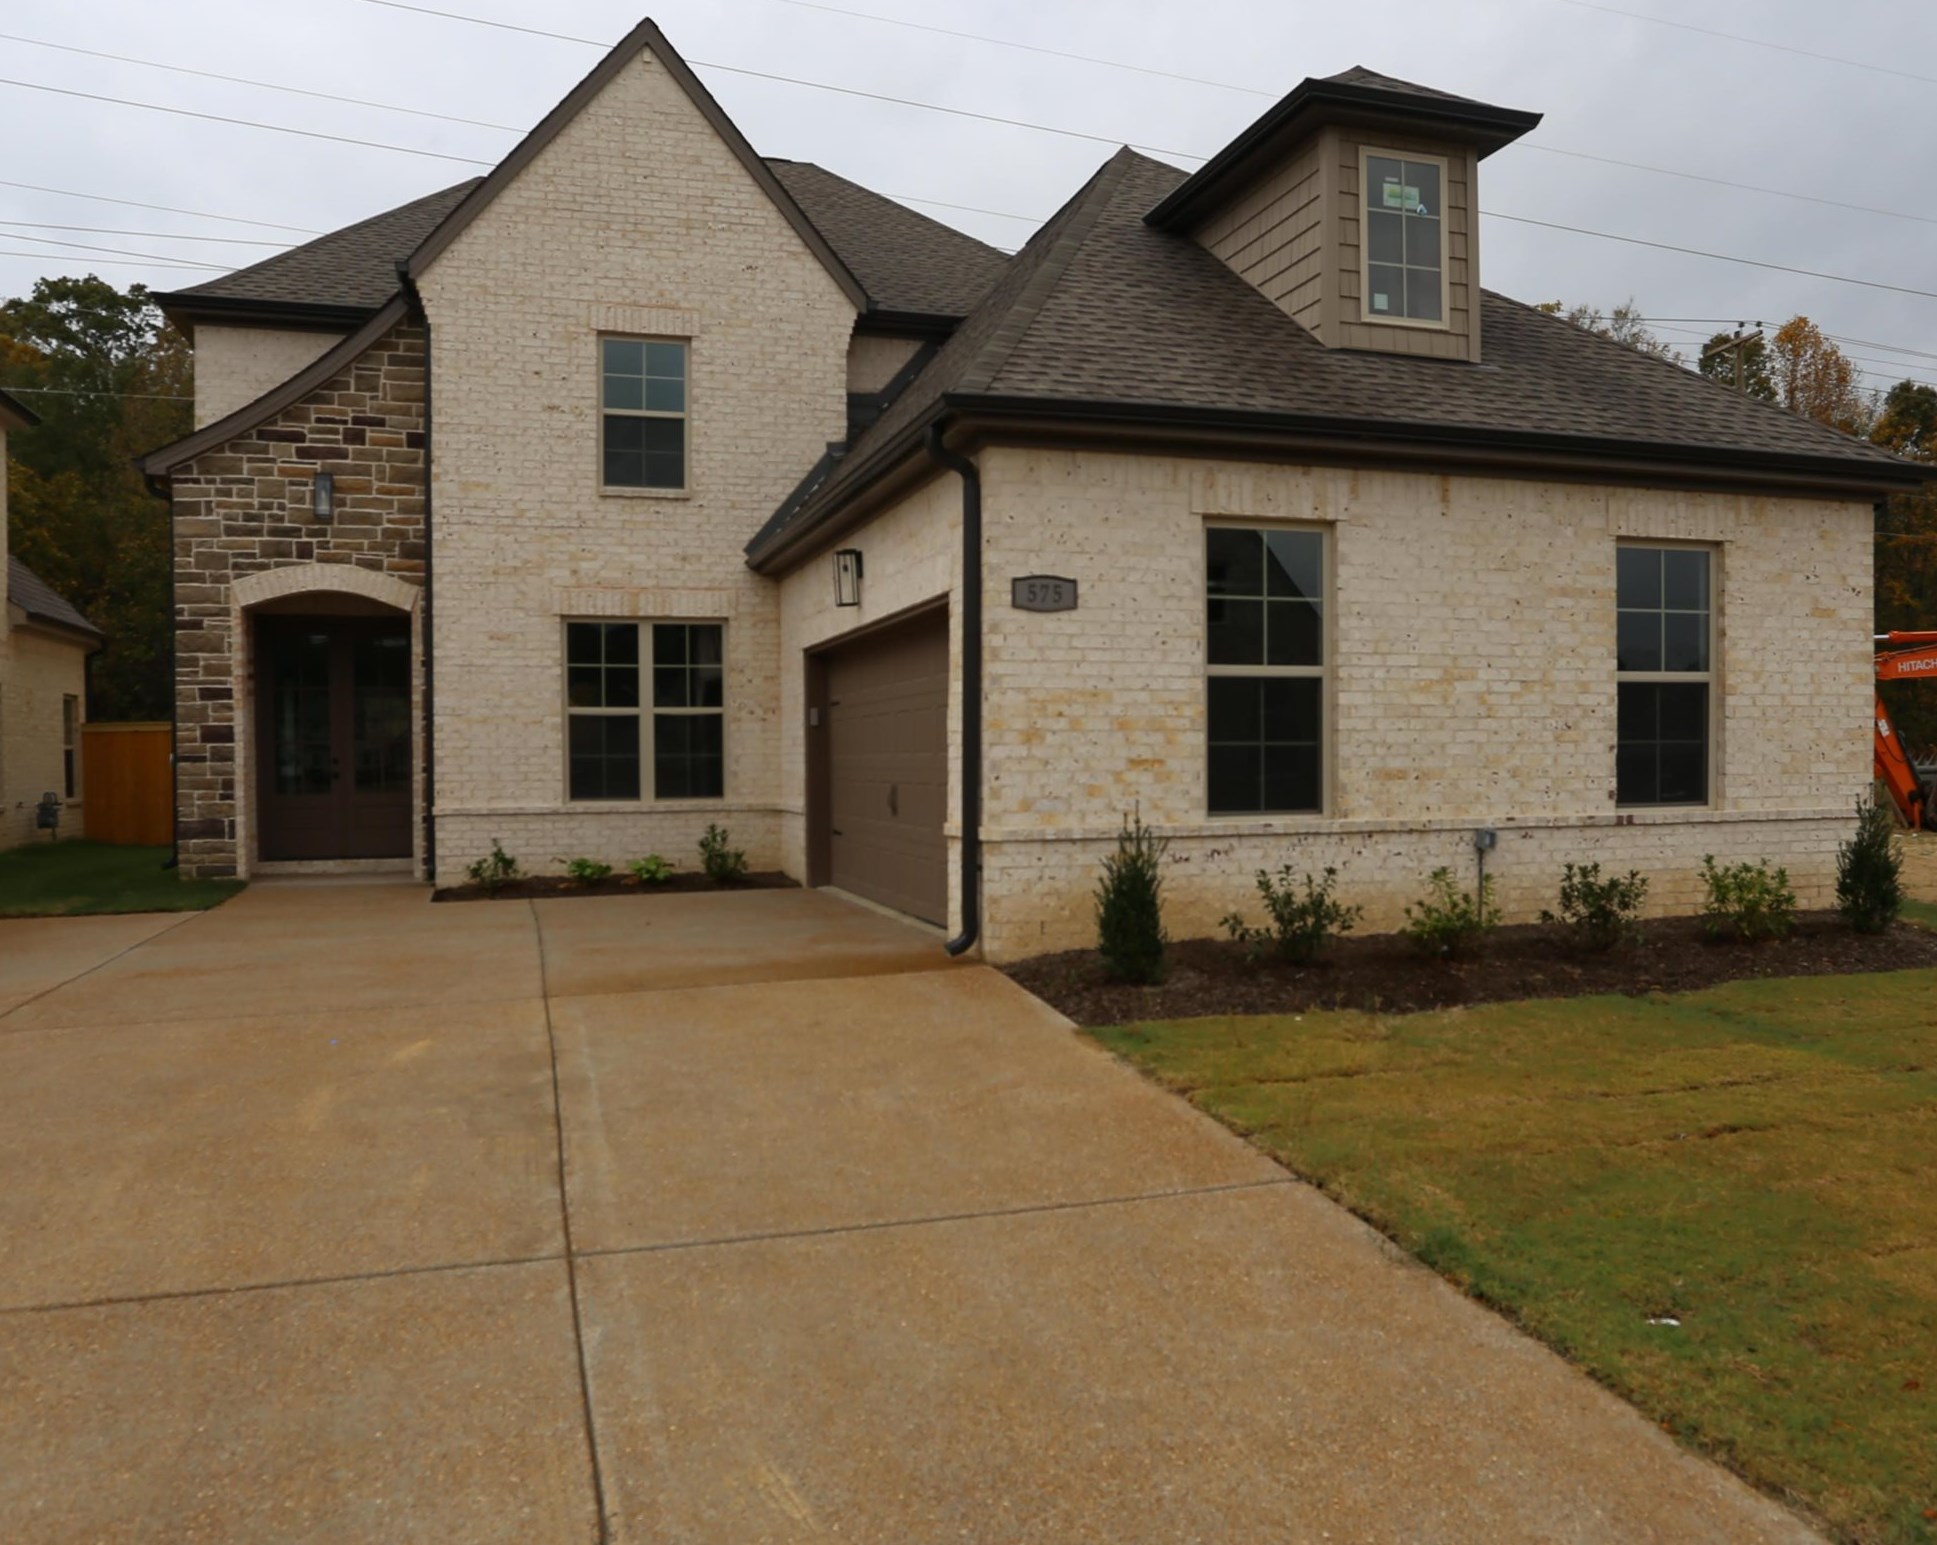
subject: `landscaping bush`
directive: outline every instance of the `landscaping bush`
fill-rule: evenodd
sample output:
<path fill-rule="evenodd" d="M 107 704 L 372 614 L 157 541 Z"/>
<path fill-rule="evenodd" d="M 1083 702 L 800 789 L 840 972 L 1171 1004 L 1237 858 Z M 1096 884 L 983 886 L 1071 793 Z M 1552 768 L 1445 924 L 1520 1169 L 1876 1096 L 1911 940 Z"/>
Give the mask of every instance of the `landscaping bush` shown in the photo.
<path fill-rule="evenodd" d="M 1639 915 L 1649 883 L 1635 871 L 1602 879 L 1599 863 L 1578 866 L 1567 863 L 1560 888 L 1558 913 L 1544 910 L 1540 915 L 1542 923 L 1564 925 L 1578 949 L 1600 953 L 1639 939 L 1641 931 Z"/>
<path fill-rule="evenodd" d="M 1362 907 L 1341 905 L 1334 897 L 1337 868 L 1328 866 L 1318 880 L 1305 873 L 1301 892 L 1294 880 L 1293 868 L 1283 865 L 1275 879 L 1262 869 L 1256 873 L 1256 886 L 1271 924 L 1267 928 L 1252 928 L 1235 912 L 1221 922 L 1234 941 L 1248 945 L 1253 959 L 1259 959 L 1270 948 L 1283 962 L 1306 965 L 1318 959 L 1329 941 L 1350 932 L 1363 914 Z"/>
<path fill-rule="evenodd" d="M 1855 931 L 1866 934 L 1883 934 L 1897 918 L 1904 899 L 1900 880 L 1901 851 L 1892 810 L 1872 795 L 1856 804 L 1857 828 L 1852 840 L 1839 846 L 1837 896 L 1839 910 Z"/>
<path fill-rule="evenodd" d="M 730 847 L 730 837 L 727 830 L 715 824 L 710 824 L 699 844 L 703 870 L 708 877 L 720 884 L 732 884 L 744 878 L 748 865 L 744 851 Z"/>
<path fill-rule="evenodd" d="M 674 873 L 674 865 L 660 855 L 653 853 L 631 863 L 629 867 L 631 873 L 640 882 L 647 885 L 657 885 L 665 883 L 671 879 Z"/>
<path fill-rule="evenodd" d="M 614 870 L 611 864 L 584 857 L 557 860 L 564 864 L 569 878 L 578 884 L 589 885 L 609 877 Z"/>
<path fill-rule="evenodd" d="M 1705 931 L 1712 937 L 1732 936 L 1746 942 L 1783 937 L 1791 931 L 1797 902 L 1785 868 L 1770 869 L 1765 859 L 1717 867 L 1712 855 L 1704 855 L 1702 874 L 1707 893 L 1702 915 Z"/>
<path fill-rule="evenodd" d="M 1463 955 L 1474 949 L 1501 922 L 1501 910 L 1492 903 L 1492 880 L 1482 879 L 1477 899 L 1471 892 L 1458 891 L 1449 867 L 1439 867 L 1429 875 L 1429 893 L 1424 899 L 1405 908 L 1406 923 L 1403 931 L 1421 953 L 1448 958 Z"/>
<path fill-rule="evenodd" d="M 491 853 L 468 866 L 466 871 L 469 878 L 483 887 L 487 893 L 494 894 L 501 886 L 519 877 L 520 871 L 517 860 L 506 853 L 498 839 L 494 838 Z"/>
<path fill-rule="evenodd" d="M 1116 981 L 1144 985 L 1156 983 L 1163 978 L 1166 940 L 1161 918 L 1162 860 L 1168 843 L 1152 834 L 1137 817 L 1124 823 L 1115 853 L 1105 859 L 1096 897 L 1098 948 L 1108 974 Z"/>

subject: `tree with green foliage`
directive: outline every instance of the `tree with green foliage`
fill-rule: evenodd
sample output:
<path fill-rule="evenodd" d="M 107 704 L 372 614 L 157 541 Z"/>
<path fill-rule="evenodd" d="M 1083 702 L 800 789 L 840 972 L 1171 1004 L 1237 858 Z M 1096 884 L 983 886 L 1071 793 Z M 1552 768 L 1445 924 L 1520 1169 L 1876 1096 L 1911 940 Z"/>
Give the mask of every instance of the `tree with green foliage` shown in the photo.
<path fill-rule="evenodd" d="M 1621 344 L 1647 356 L 1673 362 L 1676 358 L 1673 348 L 1652 332 L 1646 325 L 1637 301 L 1632 297 L 1605 314 L 1582 303 L 1569 307 L 1557 300 L 1539 304 L 1536 309 L 1567 321 L 1591 333 Z"/>
<path fill-rule="evenodd" d="M 123 292 L 93 275 L 38 280 L 31 295 L 0 303 L 0 386 L 19 396 L 43 422 L 9 436 L 9 549 L 82 610 L 107 636 L 91 666 L 89 716 L 103 720 L 165 718 L 171 715 L 169 586 L 171 547 L 168 506 L 149 491 L 133 459 L 191 431 L 192 368 L 188 343 L 161 315 L 142 285 Z"/>
<path fill-rule="evenodd" d="M 1778 397 L 1770 366 L 1767 335 L 1753 338 L 1741 347 L 1741 384 L 1745 395 L 1772 402 Z M 1737 383 L 1736 351 L 1713 353 L 1707 352 L 1731 341 L 1735 334 L 1725 330 L 1714 335 L 1705 343 L 1697 367 L 1704 376 L 1733 388 Z"/>

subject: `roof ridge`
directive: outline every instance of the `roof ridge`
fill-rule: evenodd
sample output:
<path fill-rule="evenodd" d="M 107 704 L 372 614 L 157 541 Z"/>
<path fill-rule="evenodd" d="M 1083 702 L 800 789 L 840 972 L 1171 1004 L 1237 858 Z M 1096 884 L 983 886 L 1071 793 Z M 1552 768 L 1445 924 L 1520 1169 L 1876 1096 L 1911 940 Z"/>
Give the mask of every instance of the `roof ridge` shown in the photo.
<path fill-rule="evenodd" d="M 1144 159 L 1125 146 L 1112 155 L 1042 229 L 1047 232 L 1059 218 L 1064 221 L 1006 309 L 1002 319 L 978 349 L 955 384 L 957 391 L 986 391 L 1034 326 L 1043 306 L 1065 276 L 1070 262 L 1093 232 L 1130 159 Z"/>

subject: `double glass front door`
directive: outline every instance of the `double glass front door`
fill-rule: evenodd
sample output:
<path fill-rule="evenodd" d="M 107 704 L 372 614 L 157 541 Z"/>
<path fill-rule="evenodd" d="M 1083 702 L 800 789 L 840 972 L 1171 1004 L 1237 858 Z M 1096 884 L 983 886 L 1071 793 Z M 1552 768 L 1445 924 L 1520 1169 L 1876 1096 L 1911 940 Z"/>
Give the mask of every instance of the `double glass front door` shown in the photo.
<path fill-rule="evenodd" d="M 410 638 L 406 621 L 368 618 L 263 617 L 257 620 L 257 649 L 259 848 L 264 861 L 409 857 L 411 850 L 411 773 Z"/>

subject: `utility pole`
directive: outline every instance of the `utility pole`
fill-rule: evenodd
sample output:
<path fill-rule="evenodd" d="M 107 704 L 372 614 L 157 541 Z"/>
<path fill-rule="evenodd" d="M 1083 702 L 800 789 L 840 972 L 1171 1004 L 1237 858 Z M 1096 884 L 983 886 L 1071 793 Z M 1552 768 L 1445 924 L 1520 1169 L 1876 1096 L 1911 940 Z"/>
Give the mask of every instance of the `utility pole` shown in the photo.
<path fill-rule="evenodd" d="M 1702 350 L 1701 361 L 1705 364 L 1710 358 L 1726 353 L 1732 353 L 1734 357 L 1734 384 L 1738 394 L 1746 391 L 1745 374 L 1745 355 L 1747 346 L 1763 339 L 1762 323 L 1758 321 L 1753 332 L 1744 332 L 1746 324 L 1738 323 L 1730 339 L 1707 346 Z"/>

